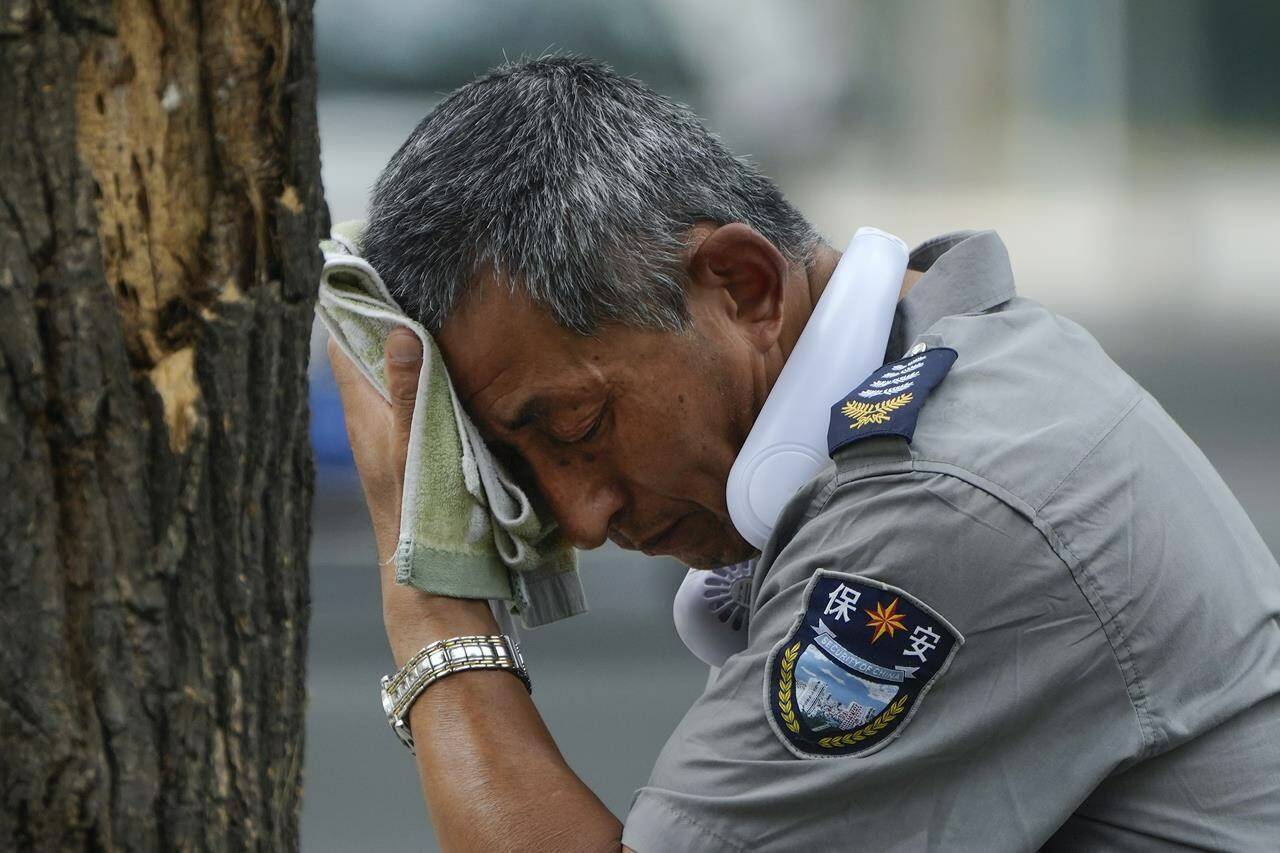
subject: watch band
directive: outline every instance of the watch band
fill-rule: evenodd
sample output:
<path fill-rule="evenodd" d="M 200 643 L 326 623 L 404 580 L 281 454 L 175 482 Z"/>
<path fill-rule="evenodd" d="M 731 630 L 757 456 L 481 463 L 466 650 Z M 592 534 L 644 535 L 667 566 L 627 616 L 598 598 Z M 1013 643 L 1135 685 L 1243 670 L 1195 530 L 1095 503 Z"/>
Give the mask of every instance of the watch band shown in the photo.
<path fill-rule="evenodd" d="M 517 676 L 531 693 L 531 685 L 518 643 L 505 634 L 459 636 L 431 643 L 411 657 L 402 668 L 393 675 L 384 675 L 381 681 L 382 704 L 390 726 L 410 751 L 414 752 L 414 741 L 407 722 L 408 711 L 419 695 L 431 684 L 448 675 L 468 670 L 487 669 L 507 670 Z"/>

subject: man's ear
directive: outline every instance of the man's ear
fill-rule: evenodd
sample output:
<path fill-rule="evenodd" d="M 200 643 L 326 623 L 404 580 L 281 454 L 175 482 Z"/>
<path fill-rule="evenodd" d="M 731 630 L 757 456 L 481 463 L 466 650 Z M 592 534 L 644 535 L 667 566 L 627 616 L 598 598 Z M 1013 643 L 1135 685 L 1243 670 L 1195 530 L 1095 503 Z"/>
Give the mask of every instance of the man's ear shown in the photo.
<path fill-rule="evenodd" d="M 743 222 L 714 227 L 696 249 L 689 262 L 689 279 L 697 296 L 712 297 L 714 305 L 724 305 L 731 314 L 730 318 L 761 352 L 771 348 L 781 332 L 788 267 L 786 259 L 772 242 Z"/>

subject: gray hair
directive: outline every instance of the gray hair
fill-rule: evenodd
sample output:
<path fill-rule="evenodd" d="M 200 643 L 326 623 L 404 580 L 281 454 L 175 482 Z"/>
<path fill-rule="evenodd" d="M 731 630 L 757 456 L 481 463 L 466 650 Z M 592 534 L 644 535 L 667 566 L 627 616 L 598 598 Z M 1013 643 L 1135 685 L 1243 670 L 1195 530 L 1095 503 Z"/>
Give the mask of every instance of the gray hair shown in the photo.
<path fill-rule="evenodd" d="M 690 228 L 698 221 L 746 223 L 770 240 L 792 263 L 809 264 L 819 239 L 811 225 L 753 165 L 732 155 L 687 108 L 598 62 L 575 56 L 548 56 L 502 66 L 452 92 L 421 122 L 391 160 L 376 182 L 361 251 L 382 276 L 403 310 L 435 333 L 470 287 L 486 273 L 523 290 L 560 325 L 587 336 L 609 322 L 672 331 L 685 330 L 689 321 L 681 253 Z"/>

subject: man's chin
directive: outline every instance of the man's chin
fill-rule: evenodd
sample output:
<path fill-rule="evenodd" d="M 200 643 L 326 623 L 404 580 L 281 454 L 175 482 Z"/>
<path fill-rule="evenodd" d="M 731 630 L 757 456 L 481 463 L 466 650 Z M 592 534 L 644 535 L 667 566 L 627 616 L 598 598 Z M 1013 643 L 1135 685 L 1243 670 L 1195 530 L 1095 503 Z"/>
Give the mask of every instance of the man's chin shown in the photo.
<path fill-rule="evenodd" d="M 735 532 L 730 540 L 722 543 L 717 543 L 718 547 L 702 550 L 696 553 L 670 555 L 675 559 L 684 563 L 692 569 L 703 570 L 713 570 L 743 562 L 758 555 L 758 550 Z"/>

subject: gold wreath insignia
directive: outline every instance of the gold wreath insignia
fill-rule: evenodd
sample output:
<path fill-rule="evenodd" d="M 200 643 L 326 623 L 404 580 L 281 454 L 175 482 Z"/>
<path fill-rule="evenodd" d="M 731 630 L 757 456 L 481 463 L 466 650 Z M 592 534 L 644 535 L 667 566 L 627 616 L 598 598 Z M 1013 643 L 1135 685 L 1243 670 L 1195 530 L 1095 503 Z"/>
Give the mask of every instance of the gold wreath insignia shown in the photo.
<path fill-rule="evenodd" d="M 784 723 L 792 733 L 799 733 L 800 725 L 794 710 L 792 697 L 793 677 L 793 671 L 802 643 L 798 642 L 783 651 L 777 695 L 777 701 L 780 715 Z"/>
<path fill-rule="evenodd" d="M 842 413 L 853 421 L 849 429 L 859 429 L 869 424 L 879 424 L 889 421 L 892 412 L 910 403 L 914 397 L 910 391 L 892 398 L 874 403 L 866 403 L 859 401 L 847 401 L 842 408 Z"/>
<path fill-rule="evenodd" d="M 906 709 L 909 695 L 904 695 L 890 705 L 872 722 L 858 729 L 843 735 L 821 738 L 818 742 L 821 747 L 829 749 L 851 746 L 867 738 L 879 733 Z"/>

